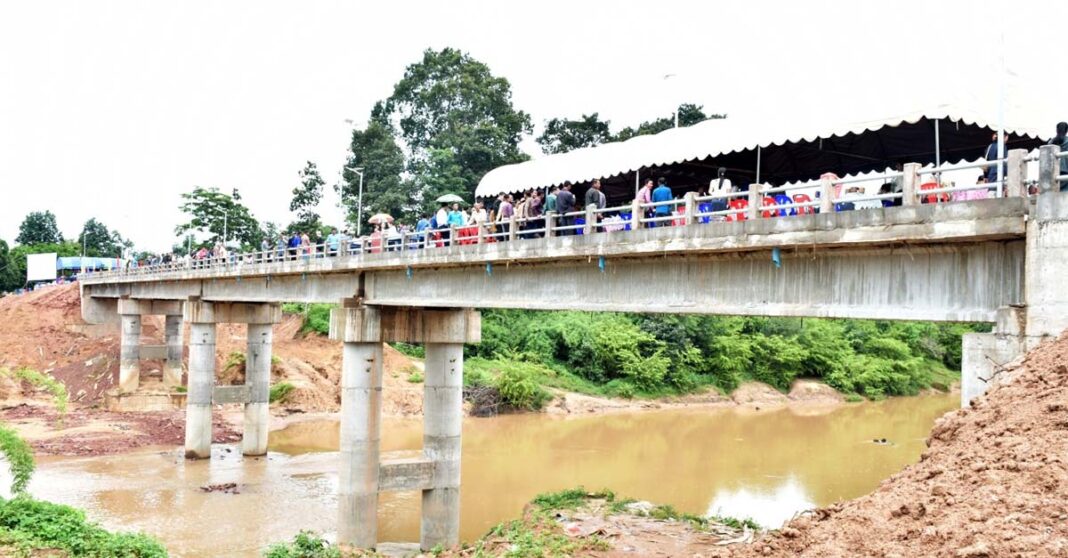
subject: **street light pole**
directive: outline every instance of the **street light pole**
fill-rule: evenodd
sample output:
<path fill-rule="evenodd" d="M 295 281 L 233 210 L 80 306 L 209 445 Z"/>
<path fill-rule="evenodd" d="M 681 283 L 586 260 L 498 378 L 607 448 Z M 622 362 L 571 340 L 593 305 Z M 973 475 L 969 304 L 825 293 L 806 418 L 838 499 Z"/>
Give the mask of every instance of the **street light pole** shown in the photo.
<path fill-rule="evenodd" d="M 349 167 L 345 169 L 355 173 L 359 176 L 357 218 L 357 237 L 361 236 L 362 228 L 362 211 L 363 207 L 362 200 L 363 189 L 364 167 L 359 167 L 355 168 Z"/>

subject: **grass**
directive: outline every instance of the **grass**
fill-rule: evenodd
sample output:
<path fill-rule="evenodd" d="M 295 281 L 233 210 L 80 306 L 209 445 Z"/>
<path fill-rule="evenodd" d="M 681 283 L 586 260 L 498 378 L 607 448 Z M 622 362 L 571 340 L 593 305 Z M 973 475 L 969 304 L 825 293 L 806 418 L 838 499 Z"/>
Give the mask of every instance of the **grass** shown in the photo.
<path fill-rule="evenodd" d="M 288 382 L 280 382 L 271 386 L 269 392 L 269 402 L 274 403 L 283 401 L 295 388 L 295 386 Z"/>
<path fill-rule="evenodd" d="M 238 351 L 231 351 L 223 365 L 223 372 L 228 371 L 237 367 L 244 367 L 246 361 L 246 357 L 245 353 Z"/>
<path fill-rule="evenodd" d="M 48 375 L 29 368 L 24 367 L 14 370 L 13 372 L 7 369 L 0 369 L 0 374 L 12 376 L 16 379 L 24 381 L 35 387 L 44 389 L 52 395 L 53 403 L 57 411 L 61 416 L 66 414 L 68 407 L 69 397 L 65 385 L 54 378 Z"/>
<path fill-rule="evenodd" d="M 415 345 L 401 342 L 397 342 L 391 344 L 394 349 L 403 354 L 409 357 L 416 358 L 425 358 L 425 348 L 421 345 Z"/>
<path fill-rule="evenodd" d="M 264 554 L 264 558 L 342 558 L 340 549 L 314 533 L 307 531 L 302 531 L 294 537 L 292 542 L 274 544 L 269 547 Z"/>
<path fill-rule="evenodd" d="M 411 383 L 421 383 L 424 381 L 424 377 L 422 373 L 417 370 L 410 372 L 406 380 Z"/>
<path fill-rule="evenodd" d="M 610 513 L 625 513 L 628 505 L 638 501 L 631 498 L 619 498 L 612 490 L 604 489 L 597 492 L 589 492 L 581 486 L 580 487 L 536 495 L 531 503 L 541 511 L 548 512 L 577 509 L 590 500 L 604 500 L 609 506 Z M 741 519 L 727 516 L 712 516 L 706 517 L 678 511 L 671 505 L 656 505 L 647 514 L 641 513 L 657 520 L 684 521 L 691 523 L 695 528 L 706 529 L 710 523 L 717 523 L 738 529 L 745 527 L 755 530 L 761 530 L 760 526 L 750 518 Z"/>

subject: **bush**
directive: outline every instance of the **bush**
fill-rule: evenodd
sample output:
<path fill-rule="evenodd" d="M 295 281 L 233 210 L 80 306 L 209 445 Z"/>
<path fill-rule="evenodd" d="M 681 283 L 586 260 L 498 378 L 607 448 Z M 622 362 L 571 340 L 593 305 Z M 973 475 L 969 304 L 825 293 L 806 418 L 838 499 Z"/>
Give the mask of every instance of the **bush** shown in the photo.
<path fill-rule="evenodd" d="M 264 554 L 265 558 L 341 558 L 342 554 L 338 548 L 316 534 L 308 531 L 303 531 L 296 535 L 291 543 L 281 543 L 270 546 Z"/>
<path fill-rule="evenodd" d="M 421 345 L 414 345 L 406 343 L 398 342 L 392 344 L 393 348 L 405 355 L 414 358 L 425 358 L 425 348 Z"/>
<path fill-rule="evenodd" d="M 37 388 L 42 388 L 48 391 L 52 396 L 53 400 L 53 404 L 60 415 L 65 415 L 67 411 L 69 399 L 68 393 L 65 385 L 54 378 L 50 376 L 29 368 L 24 367 L 15 370 L 13 374 L 16 379 L 24 381 Z M 0 373 L 11 376 L 12 372 L 6 369 L 0 369 Z"/>
<path fill-rule="evenodd" d="M 156 540 L 143 534 L 111 533 L 86 519 L 84 512 L 68 506 L 35 500 L 27 497 L 20 497 L 9 500 L 0 500 L 0 543 L 13 546 L 26 555 L 36 549 L 59 549 L 74 557 L 107 558 L 155 558 L 168 556 L 165 548 Z"/>
<path fill-rule="evenodd" d="M 295 389 L 294 385 L 288 382 L 281 382 L 271 386 L 269 392 L 269 402 L 274 403 L 283 401 L 288 395 L 291 392 Z"/>
<path fill-rule="evenodd" d="M 411 383 L 421 383 L 424 381 L 424 377 L 422 373 L 417 370 L 411 372 L 407 378 L 407 381 Z"/>
<path fill-rule="evenodd" d="M 499 392 L 503 401 L 516 409 L 531 410 L 538 410 L 552 397 L 537 382 L 534 375 L 529 368 L 521 366 L 514 366 L 503 369 L 500 374 L 495 380 L 495 385 Z"/>
<path fill-rule="evenodd" d="M 0 453 L 8 463 L 12 478 L 10 490 L 12 496 L 17 496 L 24 493 L 35 469 L 35 465 L 32 448 L 12 429 L 0 423 Z"/>

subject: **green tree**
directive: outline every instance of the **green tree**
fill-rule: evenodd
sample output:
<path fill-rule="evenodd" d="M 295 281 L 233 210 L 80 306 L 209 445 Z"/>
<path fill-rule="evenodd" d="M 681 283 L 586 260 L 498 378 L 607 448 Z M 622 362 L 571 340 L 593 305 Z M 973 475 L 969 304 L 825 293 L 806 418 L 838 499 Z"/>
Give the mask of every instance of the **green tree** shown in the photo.
<path fill-rule="evenodd" d="M 189 221 L 176 227 L 175 234 L 181 236 L 193 231 L 208 235 L 211 242 L 222 240 L 227 241 L 237 239 L 247 248 L 258 247 L 261 232 L 257 221 L 246 206 L 240 203 L 240 195 L 236 189 L 229 195 L 222 193 L 216 187 L 206 188 L 197 186 L 192 192 L 182 194 L 183 202 L 179 209 L 188 215 Z"/>
<path fill-rule="evenodd" d="M 22 286 L 24 282 L 24 276 L 19 276 L 19 268 L 14 257 L 5 241 L 0 240 L 0 293 L 12 291 Z"/>
<path fill-rule="evenodd" d="M 670 129 L 674 127 L 674 114 L 641 123 L 637 128 L 627 127 L 615 135 L 614 141 L 622 141 L 640 135 L 655 134 Z M 704 113 L 702 106 L 684 102 L 678 109 L 679 127 L 686 127 L 710 119 L 717 119 L 726 118 L 725 114 L 716 114 L 708 115 Z"/>
<path fill-rule="evenodd" d="M 405 155 L 396 141 L 394 129 L 382 115 L 382 106 L 380 102 L 375 109 L 374 114 L 364 130 L 353 130 L 350 146 L 351 155 L 343 172 L 343 182 L 339 194 L 348 210 L 348 222 L 353 223 L 357 222 L 360 176 L 350 169 L 363 168 L 363 214 L 365 218 L 376 213 L 388 213 L 397 219 L 416 206 L 414 181 L 402 179 L 405 166 Z"/>
<path fill-rule="evenodd" d="M 487 65 L 456 49 L 446 48 L 440 51 L 426 50 L 421 61 L 410 65 L 379 112 L 379 118 L 396 117 L 410 156 L 407 169 L 414 174 L 431 170 L 433 150 L 446 150 L 452 153 L 454 161 L 459 167 L 464 190 L 453 193 L 471 195 L 482 176 L 495 167 L 528 159 L 518 148 L 523 135 L 532 132 L 531 118 L 524 112 L 515 109 L 512 104 L 510 83 L 503 77 L 494 76 Z M 427 203 L 426 180 L 417 182 L 416 202 Z"/>
<path fill-rule="evenodd" d="M 57 243 L 38 244 L 28 245 L 20 245 L 10 249 L 9 260 L 14 269 L 14 278 L 15 284 L 13 288 L 21 287 L 26 283 L 27 271 L 27 254 L 57 253 L 57 257 L 71 257 L 81 255 L 81 246 L 73 242 Z"/>
<path fill-rule="evenodd" d="M 16 239 L 16 243 L 22 245 L 29 245 L 55 243 L 63 242 L 63 238 L 58 228 L 55 215 L 50 211 L 32 212 L 26 216 L 19 229 L 19 234 Z"/>
<path fill-rule="evenodd" d="M 548 121 L 543 132 L 536 140 L 541 146 L 543 152 L 547 154 L 565 153 L 576 149 L 595 146 L 612 140 L 612 135 L 609 127 L 610 121 L 600 121 L 598 113 L 583 115 L 577 120 L 554 118 Z"/>
<path fill-rule="evenodd" d="M 132 247 L 133 243 L 126 240 L 116 231 L 109 231 L 107 227 L 95 218 L 91 218 L 84 225 L 82 230 L 77 239 L 77 244 L 85 247 L 85 255 L 96 257 L 120 257 L 123 248 Z"/>
<path fill-rule="evenodd" d="M 301 183 L 291 191 L 293 195 L 289 207 L 290 211 L 295 212 L 297 219 L 285 230 L 290 231 L 307 231 L 316 230 L 322 227 L 320 216 L 315 210 L 321 200 L 325 182 L 322 178 L 315 164 L 308 160 L 305 166 L 298 174 Z"/>

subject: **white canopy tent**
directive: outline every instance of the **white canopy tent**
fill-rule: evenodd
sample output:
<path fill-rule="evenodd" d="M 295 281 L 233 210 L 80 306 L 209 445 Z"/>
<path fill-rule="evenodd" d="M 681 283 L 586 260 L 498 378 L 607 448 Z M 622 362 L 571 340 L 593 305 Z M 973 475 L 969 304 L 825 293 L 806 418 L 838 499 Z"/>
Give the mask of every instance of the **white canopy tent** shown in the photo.
<path fill-rule="evenodd" d="M 996 119 L 951 105 L 941 105 L 935 108 L 860 122 L 833 123 L 796 118 L 787 126 L 779 119 L 729 117 L 631 139 L 499 167 L 486 174 L 476 189 L 476 197 L 487 197 L 562 184 L 567 180 L 577 185 L 597 179 L 614 183 L 617 194 L 632 193 L 636 177 L 646 173 L 685 172 L 692 182 L 706 184 L 720 166 L 751 181 L 783 182 L 812 179 L 827 171 L 843 175 L 882 170 L 899 162 L 950 163 L 981 158 L 996 126 Z M 1041 143 L 1036 129 L 1006 126 L 1010 147 L 1032 148 Z M 688 178 L 671 179 L 672 186 Z"/>

